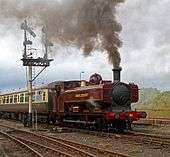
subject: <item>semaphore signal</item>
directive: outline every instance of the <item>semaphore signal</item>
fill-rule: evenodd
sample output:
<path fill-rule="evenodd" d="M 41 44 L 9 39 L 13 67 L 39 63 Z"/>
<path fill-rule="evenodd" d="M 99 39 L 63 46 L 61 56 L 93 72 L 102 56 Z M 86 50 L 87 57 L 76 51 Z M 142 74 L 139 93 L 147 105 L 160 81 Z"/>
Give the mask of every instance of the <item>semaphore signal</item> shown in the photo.
<path fill-rule="evenodd" d="M 25 31 L 24 32 L 24 43 L 23 41 L 24 51 L 23 58 L 21 59 L 23 62 L 23 66 L 28 66 L 28 89 L 29 101 L 28 122 L 28 126 L 32 126 L 32 83 L 43 71 L 46 67 L 50 66 L 50 62 L 54 60 L 52 59 L 48 59 L 48 48 L 54 45 L 48 40 L 47 35 L 47 31 L 44 26 L 42 30 L 43 34 L 44 32 L 45 39 L 44 44 L 45 48 L 45 52 L 44 57 L 33 58 L 32 53 L 28 54 L 27 51 L 27 45 L 32 45 L 33 42 L 27 39 L 27 33 L 28 33 L 33 37 L 34 37 L 35 39 L 36 35 L 33 30 L 29 27 L 26 20 L 21 25 L 21 30 Z M 32 66 L 39 66 L 44 67 L 33 79 L 32 77 Z"/>

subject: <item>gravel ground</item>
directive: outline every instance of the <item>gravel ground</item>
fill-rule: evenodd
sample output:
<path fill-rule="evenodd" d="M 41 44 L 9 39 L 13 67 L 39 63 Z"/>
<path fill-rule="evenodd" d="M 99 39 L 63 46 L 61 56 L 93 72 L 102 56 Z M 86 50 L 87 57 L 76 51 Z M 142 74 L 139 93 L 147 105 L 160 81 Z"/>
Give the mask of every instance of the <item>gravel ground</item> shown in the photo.
<path fill-rule="evenodd" d="M 77 142 L 105 149 L 121 153 L 127 154 L 133 157 L 169 157 L 170 155 L 170 147 L 165 147 L 149 145 L 139 143 L 125 140 L 124 140 L 118 137 L 121 135 L 117 135 L 117 136 L 112 138 L 104 137 L 99 137 L 91 135 L 73 132 L 71 133 L 55 133 L 45 132 L 46 134 L 58 137 L 64 139 L 72 140 Z M 143 127 L 139 126 L 141 127 L 135 127 L 135 130 L 139 130 L 139 132 L 142 128 L 144 130 L 148 133 L 154 133 L 156 132 L 164 135 L 165 133 L 169 134 L 170 128 L 170 127 L 167 127 L 163 126 L 160 128 L 152 127 Z M 0 120 L 1 123 L 8 124 L 12 126 L 14 126 L 18 128 L 23 128 L 23 125 L 20 123 L 12 122 L 10 121 Z M 29 131 L 29 128 L 25 128 L 26 130 L 28 129 Z"/>
<path fill-rule="evenodd" d="M 77 142 L 85 144 L 94 146 L 100 148 L 109 150 L 119 152 L 130 155 L 130 156 L 141 157 L 166 157 L 170 156 L 170 148 L 164 148 L 160 146 L 145 145 L 140 143 L 136 143 L 127 141 L 127 140 L 125 141 L 119 138 L 119 135 L 117 135 L 117 138 L 112 137 L 114 138 L 101 137 L 103 138 L 90 135 L 78 133 L 62 133 L 58 134 L 54 133 L 47 133 L 50 135 L 64 139 L 73 140 Z"/>
<path fill-rule="evenodd" d="M 0 146 L 0 157 L 8 157 L 8 155 L 7 155 L 1 142 L 0 143 L 1 143 Z"/>

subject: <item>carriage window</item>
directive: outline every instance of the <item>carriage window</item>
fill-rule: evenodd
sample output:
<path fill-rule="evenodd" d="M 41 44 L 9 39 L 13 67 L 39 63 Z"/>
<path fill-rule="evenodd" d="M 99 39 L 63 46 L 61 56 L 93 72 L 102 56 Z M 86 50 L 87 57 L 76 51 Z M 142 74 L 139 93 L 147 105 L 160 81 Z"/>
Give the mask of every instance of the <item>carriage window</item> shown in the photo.
<path fill-rule="evenodd" d="M 17 97 L 17 101 L 19 104 L 20 100 L 20 94 L 18 94 Z"/>
<path fill-rule="evenodd" d="M 14 95 L 14 103 L 17 103 L 17 95 Z"/>
<path fill-rule="evenodd" d="M 9 96 L 7 96 L 6 99 L 6 103 L 9 103 Z"/>
<path fill-rule="evenodd" d="M 4 96 L 4 104 L 6 104 L 6 96 Z"/>
<path fill-rule="evenodd" d="M 37 94 L 40 95 L 42 94 L 42 91 L 38 91 Z"/>
<path fill-rule="evenodd" d="M 10 103 L 14 102 L 13 101 L 13 95 L 10 95 Z"/>
<path fill-rule="evenodd" d="M 3 100 L 3 104 L 5 104 L 5 97 L 3 97 L 2 100 Z"/>
<path fill-rule="evenodd" d="M 29 100 L 28 93 L 25 93 L 25 102 L 28 102 Z"/>
<path fill-rule="evenodd" d="M 47 100 L 46 99 L 46 92 L 43 92 L 43 101 Z"/>
<path fill-rule="evenodd" d="M 42 91 L 37 91 L 36 94 L 36 98 L 35 96 L 36 101 L 41 102 L 42 100 Z"/>
<path fill-rule="evenodd" d="M 24 93 L 23 93 L 21 94 L 20 95 L 20 102 L 24 102 Z"/>

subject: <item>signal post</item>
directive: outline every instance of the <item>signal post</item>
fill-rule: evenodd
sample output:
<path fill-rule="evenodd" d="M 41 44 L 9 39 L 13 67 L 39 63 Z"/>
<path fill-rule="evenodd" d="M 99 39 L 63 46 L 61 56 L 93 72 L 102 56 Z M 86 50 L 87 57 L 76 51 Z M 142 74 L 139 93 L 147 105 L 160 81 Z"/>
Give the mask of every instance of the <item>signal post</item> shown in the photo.
<path fill-rule="evenodd" d="M 27 45 L 32 45 L 32 41 L 28 40 L 27 38 L 27 34 L 28 32 L 31 36 L 35 38 L 36 36 L 36 35 L 28 25 L 26 19 L 21 25 L 21 29 L 24 30 L 24 43 L 23 41 L 24 51 L 23 58 L 21 59 L 23 62 L 23 66 L 27 66 L 28 68 L 28 92 L 29 98 L 28 113 L 27 122 L 29 127 L 33 126 L 32 125 L 32 98 L 33 94 L 32 89 L 32 83 L 43 71 L 46 67 L 50 66 L 50 62 L 54 60 L 52 59 L 48 59 L 48 47 L 53 46 L 53 45 L 47 38 L 47 33 L 45 28 L 42 29 L 43 32 L 45 36 L 44 47 L 45 45 L 45 52 L 44 57 L 40 58 L 42 57 L 34 58 L 32 57 L 32 53 L 28 54 L 27 51 Z M 44 68 L 33 78 L 32 77 L 32 67 L 35 66 L 39 66 Z"/>
<path fill-rule="evenodd" d="M 28 88 L 29 102 L 29 109 L 28 114 L 29 116 L 28 117 L 29 125 L 33 124 L 32 123 L 32 66 L 28 66 Z"/>

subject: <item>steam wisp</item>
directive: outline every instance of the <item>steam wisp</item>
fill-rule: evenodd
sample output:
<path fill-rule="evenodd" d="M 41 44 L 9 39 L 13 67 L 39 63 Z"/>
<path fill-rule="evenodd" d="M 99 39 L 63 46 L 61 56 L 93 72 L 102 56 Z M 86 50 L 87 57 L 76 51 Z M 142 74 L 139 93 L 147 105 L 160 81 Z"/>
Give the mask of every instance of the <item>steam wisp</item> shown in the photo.
<path fill-rule="evenodd" d="M 95 50 L 99 50 L 107 53 L 109 62 L 115 67 L 119 67 L 121 59 L 118 49 L 123 44 L 119 38 L 119 33 L 122 29 L 121 25 L 117 22 L 116 17 L 116 6 L 120 3 L 125 1 L 123 0 L 59 0 L 50 0 L 46 1 L 36 0 L 30 0 L 26 2 L 22 0 L 0 0 L 0 18 L 1 22 L 15 18 L 20 22 L 24 20 L 24 19 L 28 19 L 35 23 L 39 27 L 45 25 L 48 33 L 48 37 L 51 41 L 65 45 L 73 45 L 79 48 L 83 49 L 84 56 L 89 56 Z"/>

